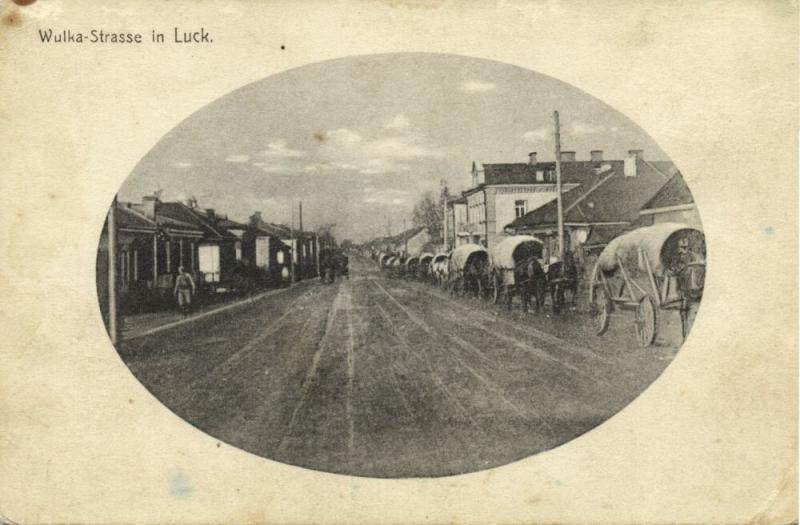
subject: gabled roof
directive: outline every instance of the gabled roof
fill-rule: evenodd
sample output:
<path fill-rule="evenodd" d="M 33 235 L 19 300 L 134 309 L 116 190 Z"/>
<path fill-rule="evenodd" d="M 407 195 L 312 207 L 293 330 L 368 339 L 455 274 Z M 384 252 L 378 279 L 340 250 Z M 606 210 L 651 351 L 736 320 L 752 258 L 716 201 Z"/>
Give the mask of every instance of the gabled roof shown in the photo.
<path fill-rule="evenodd" d="M 249 226 L 257 228 L 266 234 L 281 239 L 288 239 L 292 237 L 297 238 L 313 238 L 316 234 L 311 231 L 305 231 L 301 232 L 297 229 L 293 229 L 288 226 L 281 224 L 269 223 L 263 220 L 256 218 L 254 214 L 252 217 L 251 215 Z"/>
<path fill-rule="evenodd" d="M 664 170 L 668 166 L 663 162 L 659 170 L 650 162 L 638 159 L 636 176 L 625 176 L 623 161 L 603 162 L 611 166 L 609 171 L 594 176 L 594 180 L 586 180 L 579 186 L 563 194 L 564 223 L 590 224 L 595 223 L 631 222 L 637 218 L 642 205 L 664 186 L 668 177 Z M 557 202 L 553 200 L 513 221 L 508 227 L 515 229 L 550 226 L 557 222 Z M 581 163 L 564 163 L 568 165 Z"/>
<path fill-rule="evenodd" d="M 118 229 L 149 232 L 155 232 L 157 228 L 156 222 L 143 214 L 129 207 L 130 203 L 119 203 L 117 208 L 118 212 L 116 216 Z"/>
<path fill-rule="evenodd" d="M 642 206 L 642 211 L 681 205 L 691 204 L 695 203 L 693 197 L 684 179 L 680 173 L 676 173 L 657 193 Z"/>
<path fill-rule="evenodd" d="M 448 203 L 453 204 L 466 204 L 467 202 L 467 198 L 462 195 L 452 195 L 448 197 Z"/>
<path fill-rule="evenodd" d="M 227 218 L 223 218 L 216 221 L 216 225 L 223 228 L 227 230 L 244 230 L 248 229 L 248 225 L 236 222 Z"/>
<path fill-rule="evenodd" d="M 218 224 L 205 213 L 179 202 L 162 202 L 158 207 L 156 218 L 157 222 L 166 226 L 169 221 L 176 221 L 190 225 L 201 230 L 206 238 L 218 240 L 234 239 L 238 238 L 226 229 Z"/>
<path fill-rule="evenodd" d="M 400 233 L 388 238 L 387 241 L 396 243 L 399 242 L 403 242 L 414 237 L 422 232 L 428 228 L 424 226 L 415 227 Z"/>

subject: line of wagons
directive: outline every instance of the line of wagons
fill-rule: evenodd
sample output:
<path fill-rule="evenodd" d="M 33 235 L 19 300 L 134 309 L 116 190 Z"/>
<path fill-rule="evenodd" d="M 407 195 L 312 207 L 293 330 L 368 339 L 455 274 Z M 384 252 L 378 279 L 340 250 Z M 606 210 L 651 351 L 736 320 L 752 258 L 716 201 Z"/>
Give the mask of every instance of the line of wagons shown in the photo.
<path fill-rule="evenodd" d="M 589 284 L 589 305 L 595 332 L 602 336 L 607 330 L 613 313 L 617 310 L 633 310 L 633 324 L 639 345 L 646 347 L 653 343 L 657 333 L 658 311 L 679 310 L 683 337 L 688 334 L 688 310 L 701 301 L 705 275 L 705 238 L 700 230 L 679 223 L 663 223 L 636 229 L 618 237 L 608 244 L 598 258 L 592 272 Z M 424 253 L 419 256 L 407 256 L 379 251 L 371 255 L 383 271 L 396 278 L 418 279 L 459 295 L 472 295 L 497 304 L 504 302 L 510 311 L 515 296 L 519 297 L 523 312 L 527 312 L 532 304 L 536 312 L 543 308 L 548 296 L 554 313 L 560 313 L 564 308 L 568 291 L 573 306 L 577 304 L 579 273 L 574 257 L 568 252 L 562 260 L 551 259 L 546 265 L 543 260 L 544 244 L 535 236 L 519 235 L 505 238 L 489 250 L 478 244 L 464 244 L 447 253 Z"/>

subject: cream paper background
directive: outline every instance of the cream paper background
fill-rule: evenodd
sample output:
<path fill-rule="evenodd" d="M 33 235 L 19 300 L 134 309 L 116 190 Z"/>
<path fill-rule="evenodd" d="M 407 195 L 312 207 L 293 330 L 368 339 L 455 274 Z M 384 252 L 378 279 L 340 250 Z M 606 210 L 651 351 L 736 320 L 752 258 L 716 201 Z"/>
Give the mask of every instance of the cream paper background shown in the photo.
<path fill-rule="evenodd" d="M 797 151 L 797 10 L 795 2 L 453 2 L 416 0 L 387 2 L 124 1 L 44 0 L 20 9 L 0 0 L 0 243 L 0 514 L 19 523 L 566 523 L 580 522 L 781 523 L 796 517 Z M 377 480 L 325 474 L 272 462 L 218 443 L 166 410 L 129 373 L 110 344 L 98 314 L 94 283 L 97 240 L 110 199 L 135 164 L 166 132 L 197 109 L 240 86 L 295 66 L 342 56 L 400 51 L 452 53 L 501 61 L 551 75 L 596 96 L 640 124 L 682 169 L 701 210 L 708 242 L 709 274 L 702 309 L 688 342 L 659 380 L 622 412 L 584 436 L 554 450 L 500 468 L 456 477 L 422 480 Z M 207 27 L 215 41 L 210 45 L 41 45 L 35 29 L 46 27 L 148 31 L 173 27 Z M 177 482 L 190 489 L 187 498 L 173 497 L 170 486 Z"/>

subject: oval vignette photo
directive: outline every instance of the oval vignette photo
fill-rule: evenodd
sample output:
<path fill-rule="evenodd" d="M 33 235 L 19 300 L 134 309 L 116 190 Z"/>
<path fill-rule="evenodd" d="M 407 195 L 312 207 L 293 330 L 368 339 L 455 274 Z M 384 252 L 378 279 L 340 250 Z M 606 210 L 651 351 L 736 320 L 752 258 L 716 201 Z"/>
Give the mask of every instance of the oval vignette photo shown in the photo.
<path fill-rule="evenodd" d="M 97 250 L 97 288 L 100 311 L 117 353 L 142 385 L 178 417 L 215 439 L 264 458 L 319 471 L 380 478 L 435 477 L 467 473 L 504 465 L 562 445 L 597 427 L 635 399 L 670 364 L 688 336 L 704 291 L 706 246 L 698 209 L 679 169 L 643 130 L 623 115 L 576 87 L 517 66 L 456 55 L 405 53 L 344 58 L 303 66 L 244 86 L 198 109 L 159 140 L 128 175 L 109 209 Z"/>

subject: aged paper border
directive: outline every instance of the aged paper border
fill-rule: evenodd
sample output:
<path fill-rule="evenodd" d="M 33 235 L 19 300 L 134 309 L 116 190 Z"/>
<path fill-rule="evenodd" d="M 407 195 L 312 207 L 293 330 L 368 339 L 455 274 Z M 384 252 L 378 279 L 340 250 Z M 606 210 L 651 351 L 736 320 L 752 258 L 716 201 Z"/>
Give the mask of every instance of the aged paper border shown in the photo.
<path fill-rule="evenodd" d="M 796 2 L 525 2 L 512 0 L 493 3 L 400 0 L 381 2 L 130 1 L 46 0 L 19 8 L 4 0 L 0 9 L 0 152 L 2 163 L 0 318 L 4 331 L 0 356 L 0 519 L 21 523 L 785 523 L 796 519 L 797 235 L 797 9 Z M 271 462 L 218 443 L 165 410 L 130 374 L 112 349 L 97 313 L 94 280 L 96 242 L 110 198 L 139 159 L 174 125 L 207 103 L 247 83 L 296 66 L 342 56 L 402 51 L 452 53 L 496 60 L 547 74 L 580 88 L 624 113 L 652 135 L 686 175 L 701 211 L 709 246 L 709 276 L 702 310 L 688 342 L 660 379 L 620 414 L 572 443 L 522 461 L 480 473 L 430 480 L 376 480 L 324 474 Z M 214 45 L 152 49 L 127 46 L 44 46 L 36 41 L 37 27 L 143 30 L 176 26 L 204 26 L 214 34 Z M 169 488 L 176 475 L 191 487 L 189 497 L 176 497 Z"/>

